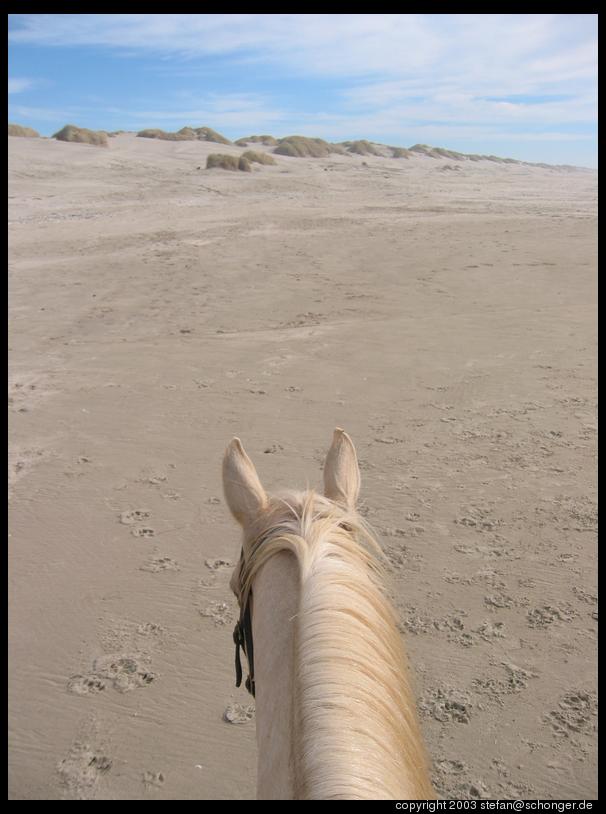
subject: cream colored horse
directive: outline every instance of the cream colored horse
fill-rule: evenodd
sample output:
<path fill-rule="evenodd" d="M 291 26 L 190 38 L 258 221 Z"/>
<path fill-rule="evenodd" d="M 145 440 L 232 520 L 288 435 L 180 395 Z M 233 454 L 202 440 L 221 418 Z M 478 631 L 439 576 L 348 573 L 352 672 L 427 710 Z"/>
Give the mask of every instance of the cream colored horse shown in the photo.
<path fill-rule="evenodd" d="M 381 549 L 355 508 L 361 480 L 354 444 L 344 431 L 336 428 L 324 469 L 324 494 L 291 491 L 268 496 L 238 437 L 233 439 L 226 450 L 223 465 L 224 491 L 229 508 L 244 530 L 242 556 L 230 582 L 243 610 L 241 636 L 249 652 L 254 641 L 254 681 L 258 752 L 258 799 L 419 799 L 436 798 L 429 779 L 426 755 L 416 716 L 414 699 L 407 676 L 406 660 L 393 609 L 386 598 L 379 558 Z M 248 605 L 252 622 L 246 636 L 244 611 Z"/>

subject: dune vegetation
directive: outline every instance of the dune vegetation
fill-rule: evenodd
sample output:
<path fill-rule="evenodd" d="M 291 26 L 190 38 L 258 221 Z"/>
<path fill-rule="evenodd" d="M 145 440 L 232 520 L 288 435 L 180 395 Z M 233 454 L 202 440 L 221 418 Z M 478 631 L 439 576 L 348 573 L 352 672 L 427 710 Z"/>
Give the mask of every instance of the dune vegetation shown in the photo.
<path fill-rule="evenodd" d="M 34 129 L 16 124 L 8 123 L 8 136 L 29 137 L 39 137 L 39 133 Z"/>
<path fill-rule="evenodd" d="M 342 152 L 344 148 L 339 148 L 338 145 L 334 145 L 319 138 L 312 138 L 294 135 L 280 139 L 278 145 L 273 152 L 280 155 L 295 157 L 323 157 L 335 152 Z"/>
<path fill-rule="evenodd" d="M 175 132 L 171 132 L 156 128 L 151 128 L 142 130 L 137 133 L 138 137 L 175 141 L 193 141 L 197 140 L 213 142 L 225 144 L 231 144 L 231 141 L 212 129 L 207 127 L 194 128 L 186 126 Z"/>
<path fill-rule="evenodd" d="M 52 136 L 52 138 L 63 141 L 70 142 L 90 144 L 95 146 L 108 147 L 108 140 L 106 132 L 102 131 L 95 131 L 68 124 Z"/>
<path fill-rule="evenodd" d="M 397 147 L 392 147 L 388 148 L 392 151 L 392 158 L 403 158 L 408 159 L 410 156 L 410 152 L 407 148 Z"/>
<path fill-rule="evenodd" d="M 275 159 L 269 154 L 261 152 L 249 150 L 243 153 L 242 157 L 252 163 L 257 163 L 265 165 L 275 165 L 276 163 Z"/>
<path fill-rule="evenodd" d="M 343 147 L 350 153 L 360 155 L 368 155 L 381 156 L 382 152 L 372 143 L 366 140 L 357 140 L 355 141 L 348 141 L 342 142 Z"/>
<path fill-rule="evenodd" d="M 320 158 L 335 154 L 402 158 L 409 159 L 416 155 L 434 159 L 447 159 L 459 162 L 466 161 L 478 162 L 485 161 L 501 164 L 550 167 L 546 164 L 535 164 L 514 159 L 482 154 L 468 154 L 444 148 L 418 143 L 408 148 L 388 145 L 363 139 L 333 143 L 320 138 L 296 135 L 278 138 L 268 134 L 245 136 L 233 142 L 212 128 L 184 126 L 180 130 L 172 132 L 157 128 L 147 128 L 136 132 L 137 137 L 174 141 L 203 141 L 243 147 L 258 144 L 273 148 L 272 152 L 282 156 Z M 51 137 L 59 140 L 86 143 L 96 146 L 108 146 L 108 139 L 121 134 L 134 132 L 122 130 L 109 131 L 99 130 L 95 131 L 68 124 Z M 240 158 L 224 155 L 214 154 L 208 157 L 207 167 L 218 167 L 251 171 L 251 163 L 266 165 L 276 164 L 270 154 L 249 149 Z M 38 131 L 26 126 L 9 123 L 9 136 L 40 137 Z M 576 168 L 558 164 L 557 167 L 572 170 Z"/>
<path fill-rule="evenodd" d="M 270 135 L 251 135 L 253 136 L 244 137 L 237 140 L 234 143 L 239 146 L 246 146 L 250 143 L 258 143 L 263 144 L 269 146 L 278 146 L 278 140 Z"/>
<path fill-rule="evenodd" d="M 213 154 L 208 154 L 206 168 L 209 169 L 217 168 L 234 171 L 239 171 L 237 170 L 248 172 L 252 171 L 251 163 L 243 156 L 237 156 L 225 154 Z"/>

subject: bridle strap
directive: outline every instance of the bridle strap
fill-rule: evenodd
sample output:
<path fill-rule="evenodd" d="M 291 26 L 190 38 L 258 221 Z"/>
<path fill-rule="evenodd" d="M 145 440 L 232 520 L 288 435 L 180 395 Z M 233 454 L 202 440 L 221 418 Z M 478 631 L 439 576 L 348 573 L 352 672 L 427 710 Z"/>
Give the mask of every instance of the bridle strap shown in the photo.
<path fill-rule="evenodd" d="M 254 698 L 255 694 L 254 665 L 254 654 L 252 628 L 252 623 L 250 607 L 252 592 L 251 590 L 248 594 L 245 606 L 241 611 L 240 619 L 235 626 L 233 634 L 233 638 L 235 645 L 235 655 L 236 687 L 240 687 L 242 680 L 242 666 L 240 656 L 240 649 L 242 649 L 246 657 L 248 664 L 248 670 L 249 674 L 245 682 L 245 687 Z"/>

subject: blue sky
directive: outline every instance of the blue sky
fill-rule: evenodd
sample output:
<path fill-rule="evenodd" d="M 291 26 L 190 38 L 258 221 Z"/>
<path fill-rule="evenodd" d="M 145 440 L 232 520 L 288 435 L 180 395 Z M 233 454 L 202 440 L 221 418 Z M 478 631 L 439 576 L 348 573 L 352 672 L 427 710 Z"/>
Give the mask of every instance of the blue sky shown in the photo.
<path fill-rule="evenodd" d="M 9 14 L 9 120 L 50 135 L 67 123 L 92 128 L 137 130 L 153 126 L 173 131 L 184 126 L 210 126 L 232 139 L 251 134 L 306 135 L 338 141 L 364 138 L 396 146 L 424 143 L 472 153 L 486 153 L 532 161 L 597 166 L 597 14 L 481 15 L 347 15 L 213 14 L 207 15 Z"/>

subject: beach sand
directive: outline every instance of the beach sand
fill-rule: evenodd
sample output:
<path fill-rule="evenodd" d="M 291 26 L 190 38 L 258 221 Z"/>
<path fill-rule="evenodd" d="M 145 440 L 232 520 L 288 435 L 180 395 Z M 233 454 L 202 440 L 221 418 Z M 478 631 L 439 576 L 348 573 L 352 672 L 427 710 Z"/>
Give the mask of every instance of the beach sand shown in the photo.
<path fill-rule="evenodd" d="M 242 153 L 239 148 L 200 142 L 165 142 L 123 134 L 103 149 L 45 139 L 9 139 L 9 799 L 249 799 L 255 796 L 256 748 L 252 699 L 234 684 L 232 629 L 238 608 L 227 584 L 240 547 L 239 531 L 225 506 L 220 479 L 222 454 L 232 435 L 240 436 L 267 489 L 317 487 L 334 426 L 344 427 L 356 443 L 362 472 L 362 510 L 386 550 L 438 793 L 448 798 L 587 798 L 596 797 L 596 486 L 597 173 L 414 156 L 407 160 L 332 155 L 324 159 L 276 158 L 276 166 L 255 166 L 252 174 L 204 169 L 209 152 Z"/>

